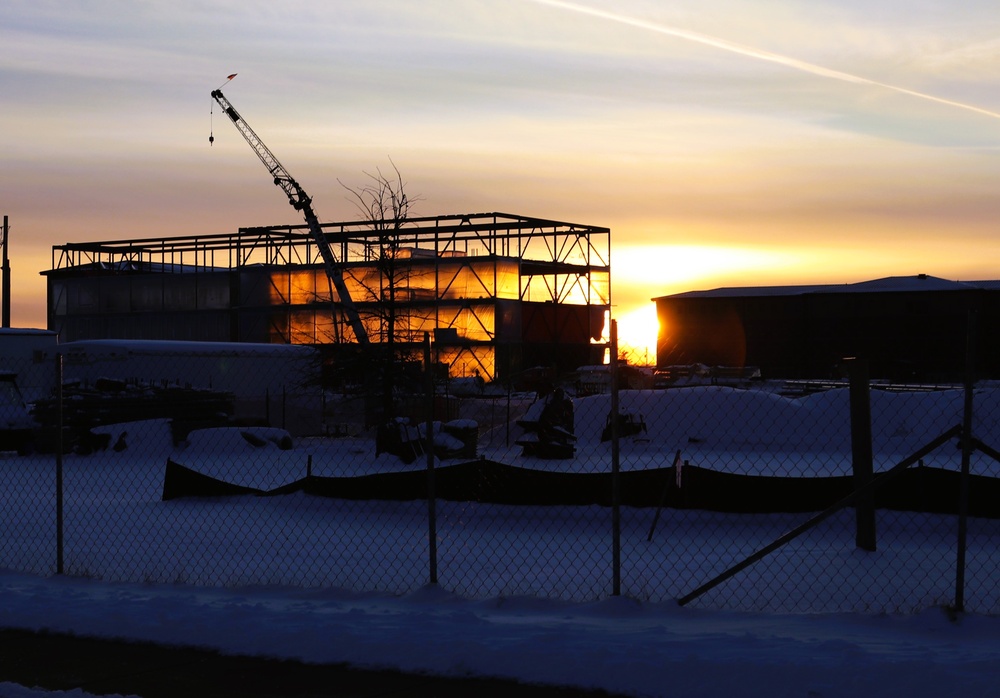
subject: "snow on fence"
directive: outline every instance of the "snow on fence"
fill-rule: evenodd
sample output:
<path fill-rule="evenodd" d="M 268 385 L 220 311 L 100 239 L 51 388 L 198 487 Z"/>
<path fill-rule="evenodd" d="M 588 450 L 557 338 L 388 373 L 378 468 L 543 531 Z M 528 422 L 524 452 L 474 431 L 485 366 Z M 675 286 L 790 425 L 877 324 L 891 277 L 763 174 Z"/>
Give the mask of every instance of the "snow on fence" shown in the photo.
<path fill-rule="evenodd" d="M 219 401 L 214 423 L 177 430 L 198 403 L 171 402 L 171 413 L 157 413 L 155 392 L 87 424 L 84 438 L 52 423 L 38 425 L 46 439 L 32 455 L 0 455 L 0 567 L 46 575 L 59 573 L 113 580 L 222 586 L 285 585 L 405 593 L 432 582 L 467 597 L 535 596 L 584 601 L 620 594 L 636 598 L 738 610 L 913 612 L 933 605 L 990 613 L 1000 610 L 993 572 L 1000 561 L 1000 386 L 990 383 L 952 389 L 863 390 L 847 381 L 810 394 L 783 395 L 780 384 L 627 390 L 586 397 L 520 394 L 500 385 L 444 405 L 440 378 L 423 393 L 396 396 L 407 412 L 391 417 L 396 438 L 379 441 L 365 395 L 328 389 L 322 407 L 345 428 L 329 429 L 330 420 L 310 420 L 321 427 L 295 431 L 275 420 L 239 420 Z M 69 403 L 82 398 L 67 389 L 61 403 L 35 413 L 48 421 L 79 412 Z"/>

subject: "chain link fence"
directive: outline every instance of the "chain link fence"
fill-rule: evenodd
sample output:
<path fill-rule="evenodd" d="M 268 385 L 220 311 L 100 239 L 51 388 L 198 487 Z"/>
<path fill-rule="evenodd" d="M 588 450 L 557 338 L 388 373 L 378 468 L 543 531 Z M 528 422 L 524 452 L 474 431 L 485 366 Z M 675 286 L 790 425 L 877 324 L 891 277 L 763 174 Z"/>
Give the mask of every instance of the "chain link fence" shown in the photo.
<path fill-rule="evenodd" d="M 696 607 L 793 612 L 911 612 L 936 605 L 996 614 L 1000 603 L 993 579 L 1000 556 L 1000 437 L 1000 384 L 921 386 L 868 381 L 862 362 L 847 363 L 845 379 L 773 383 L 744 370 L 680 367 L 658 370 L 627 365 L 589 367 L 535 390 L 434 377 L 417 390 L 393 395 L 392 415 L 371 423 L 372 401 L 353 389 L 324 385 L 322 363 L 313 350 L 228 348 L 227 352 L 165 345 L 124 356 L 111 344 L 35 363 L 16 376 L 32 393 L 7 396 L 8 432 L 14 432 L 19 399 L 30 418 L 30 444 L 7 438 L 0 462 L 0 567 L 43 575 L 64 574 L 120 581 L 220 586 L 285 585 L 407 594 L 431 582 L 465 597 L 529 596 L 585 601 L 618 594 L 650 601 L 676 600 Z"/>

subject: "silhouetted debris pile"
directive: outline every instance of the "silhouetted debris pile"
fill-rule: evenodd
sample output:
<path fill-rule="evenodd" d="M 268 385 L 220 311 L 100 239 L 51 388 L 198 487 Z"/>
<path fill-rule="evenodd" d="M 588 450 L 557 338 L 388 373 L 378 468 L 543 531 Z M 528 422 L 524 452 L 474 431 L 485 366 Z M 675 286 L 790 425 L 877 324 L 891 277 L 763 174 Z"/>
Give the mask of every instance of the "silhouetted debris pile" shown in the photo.
<path fill-rule="evenodd" d="M 105 379 L 101 379 L 92 386 L 68 384 L 63 387 L 62 419 L 63 427 L 63 450 L 86 454 L 94 451 L 107 449 L 111 444 L 109 433 L 94 430 L 104 426 L 144 420 L 170 419 L 174 442 L 181 441 L 193 429 L 229 425 L 234 413 L 234 395 L 228 392 L 167 384 L 152 385 Z M 55 449 L 55 437 L 58 421 L 58 404 L 55 396 L 35 402 L 33 414 L 40 427 L 43 450 L 51 451 Z M 124 437 L 119 433 L 113 447 L 119 452 L 127 447 Z"/>

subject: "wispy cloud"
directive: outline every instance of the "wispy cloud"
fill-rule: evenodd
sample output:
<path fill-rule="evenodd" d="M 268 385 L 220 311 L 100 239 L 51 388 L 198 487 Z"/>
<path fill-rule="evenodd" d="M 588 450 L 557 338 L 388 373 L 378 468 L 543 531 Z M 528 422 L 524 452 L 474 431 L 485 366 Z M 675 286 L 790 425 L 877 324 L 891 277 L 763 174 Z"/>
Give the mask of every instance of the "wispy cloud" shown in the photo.
<path fill-rule="evenodd" d="M 909 89 L 811 63 L 794 58 L 704 34 L 651 21 L 561 0 L 529 0 L 535 3 L 594 17 L 701 44 L 739 55 L 784 66 L 788 68 L 826 78 L 855 84 L 873 86 L 918 98 L 1000 119 L 1000 113 L 976 106 Z"/>
<path fill-rule="evenodd" d="M 994 80 L 1000 78 L 1000 37 L 988 40 L 964 45 L 942 52 L 938 52 L 919 57 L 915 62 L 922 68 L 940 74 L 948 74 L 964 79 L 989 79 Z"/>

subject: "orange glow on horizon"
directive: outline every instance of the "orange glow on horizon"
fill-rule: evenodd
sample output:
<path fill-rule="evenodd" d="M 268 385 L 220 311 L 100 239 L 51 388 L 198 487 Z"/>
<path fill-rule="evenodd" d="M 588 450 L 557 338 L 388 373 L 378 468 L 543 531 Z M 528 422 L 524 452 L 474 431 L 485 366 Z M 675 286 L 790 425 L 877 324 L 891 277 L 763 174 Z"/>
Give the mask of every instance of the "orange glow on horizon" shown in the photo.
<path fill-rule="evenodd" d="M 627 355 L 632 364 L 655 364 L 658 328 L 654 298 L 683 292 L 725 287 L 851 283 L 890 276 L 926 273 L 947 277 L 947 272 L 935 274 L 925 269 L 929 251 L 919 240 L 896 254 L 889 267 L 885 256 L 847 245 L 832 246 L 827 243 L 791 246 L 737 246 L 721 244 L 685 245 L 625 245 L 615 249 L 612 262 L 614 289 L 613 294 L 621 352 Z"/>
<path fill-rule="evenodd" d="M 795 267 L 801 274 L 802 266 L 808 265 L 808 255 L 798 251 L 792 252 L 774 248 L 722 245 L 664 245 L 625 246 L 614 250 L 612 264 L 616 293 L 622 285 L 631 286 L 641 284 L 649 297 L 663 294 L 653 290 L 667 285 L 684 290 L 695 290 L 705 279 L 723 279 L 743 275 L 772 275 Z"/>

